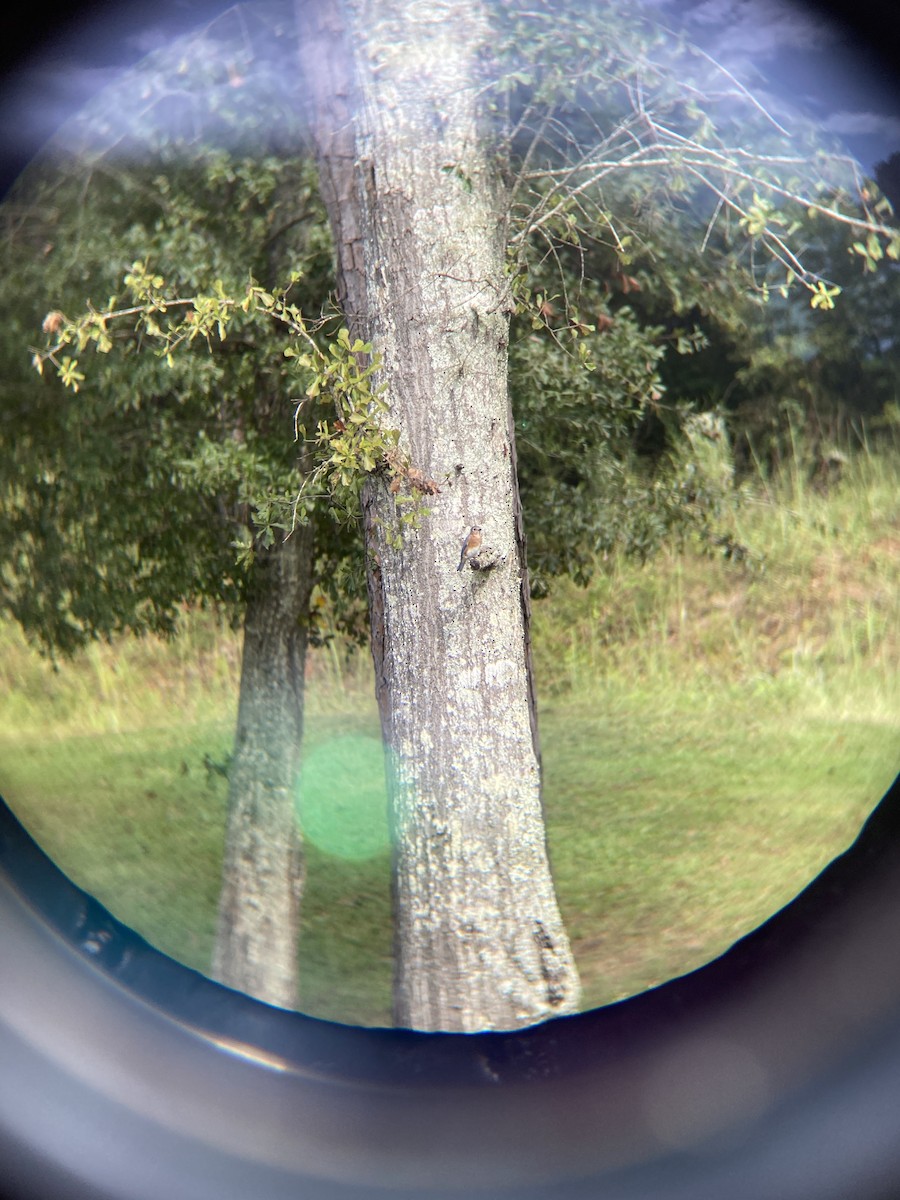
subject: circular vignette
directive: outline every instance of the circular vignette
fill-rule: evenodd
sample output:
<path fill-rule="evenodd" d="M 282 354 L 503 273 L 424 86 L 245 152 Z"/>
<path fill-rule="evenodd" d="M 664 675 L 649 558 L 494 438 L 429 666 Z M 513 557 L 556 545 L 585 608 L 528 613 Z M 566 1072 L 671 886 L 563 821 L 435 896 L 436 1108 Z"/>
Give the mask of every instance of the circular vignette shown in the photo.
<path fill-rule="evenodd" d="M 885 1197 L 900 1190 L 900 790 L 895 784 L 852 846 L 787 907 L 717 960 L 694 973 L 611 1007 L 516 1033 L 461 1036 L 355 1029 L 276 1010 L 221 987 L 156 952 L 61 875 L 3 805 L 0 814 L 0 1189 L 13 1196 L 96 1197 L 330 1197 L 482 1194 L 635 1200 Z M 883 0 L 831 3 L 814 6 L 874 40 L 872 52 L 884 66 L 899 13 Z M 56 33 L 78 51 L 79 30 L 70 8 Z M 34 26 L 11 45 L 14 56 L 35 51 Z M 187 4 L 178 11 L 199 22 L 212 6 Z M 93 26 L 110 20 L 114 5 L 89 10 Z M 53 12 L 43 8 L 39 24 L 54 29 Z M 4 171 L 18 169 L 15 157 L 4 157 Z"/>
<path fill-rule="evenodd" d="M 900 963 L 895 933 L 900 917 L 900 787 L 894 785 L 852 846 L 788 906 L 710 965 L 619 1004 L 512 1034 L 448 1035 L 353 1028 L 274 1009 L 218 985 L 160 954 L 67 880 L 4 807 L 0 813 L 0 927 L 3 931 L 3 984 L 0 1001 L 3 1082 L 0 1127 L 11 1195 L 105 1195 L 128 1198 L 331 1196 L 466 1196 L 475 1194 L 670 1200 L 734 1197 L 874 1197 L 900 1178 Z"/>

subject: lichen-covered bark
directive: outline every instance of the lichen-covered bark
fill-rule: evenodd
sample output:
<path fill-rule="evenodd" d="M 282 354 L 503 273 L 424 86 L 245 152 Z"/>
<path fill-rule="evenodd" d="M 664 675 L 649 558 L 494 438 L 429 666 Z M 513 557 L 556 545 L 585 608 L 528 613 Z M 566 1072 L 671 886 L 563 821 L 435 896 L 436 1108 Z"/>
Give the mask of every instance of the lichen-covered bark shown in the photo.
<path fill-rule="evenodd" d="M 222 884 L 212 975 L 221 982 L 271 1004 L 289 1008 L 297 1006 L 298 975 L 297 954 L 303 875 L 303 855 L 296 809 L 296 790 L 302 734 L 304 670 L 308 636 L 307 623 L 312 577 L 313 527 L 301 525 L 290 538 L 258 554 L 245 615 L 240 693 L 234 751 L 229 768 L 229 808 Z"/>
<path fill-rule="evenodd" d="M 399 429 L 409 461 L 442 487 L 413 528 L 400 526 L 395 495 L 378 475 L 366 485 L 364 501 L 376 683 L 387 750 L 394 846 L 395 950 L 395 1023 L 421 1029 L 466 1031 L 517 1028 L 577 1007 L 579 982 L 553 888 L 545 841 L 528 648 L 527 593 L 507 384 L 508 315 L 504 304 L 505 198 L 479 126 L 477 62 L 491 40 L 484 6 L 472 0 L 423 5 L 411 0 L 347 4 L 348 36 L 326 68 L 322 40 L 308 71 L 317 89 L 315 127 L 328 204 L 342 203 L 341 213 L 330 210 L 350 324 L 383 355 L 390 425 Z M 355 151 L 336 157 L 328 132 L 342 112 L 352 112 Z M 483 554 L 457 572 L 462 539 L 474 523 L 483 527 Z M 353 54 L 355 82 L 341 73 Z M 337 103 L 326 91 L 339 78 Z"/>

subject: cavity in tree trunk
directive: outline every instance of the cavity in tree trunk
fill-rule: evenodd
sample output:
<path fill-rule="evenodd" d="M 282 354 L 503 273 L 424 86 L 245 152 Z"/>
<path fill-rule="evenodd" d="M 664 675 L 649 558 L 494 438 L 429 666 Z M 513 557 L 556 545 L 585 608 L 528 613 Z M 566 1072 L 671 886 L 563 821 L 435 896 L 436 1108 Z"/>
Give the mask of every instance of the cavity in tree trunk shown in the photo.
<path fill-rule="evenodd" d="M 296 808 L 296 792 L 303 724 L 304 670 L 308 638 L 308 617 L 312 578 L 313 528 L 309 525 L 298 527 L 291 537 L 257 554 L 245 615 L 239 704 L 234 750 L 229 769 L 229 808 L 223 878 L 212 973 L 221 982 L 271 1004 L 293 1009 L 298 1001 L 298 942 L 303 875 L 303 854 Z"/>
<path fill-rule="evenodd" d="M 485 8 L 474 0 L 423 5 L 412 0 L 348 4 L 345 40 L 335 41 L 335 8 L 299 4 L 324 196 L 337 243 L 341 293 L 350 327 L 382 353 L 389 415 L 412 465 L 441 486 L 413 527 L 400 525 L 397 501 L 385 477 L 372 477 L 363 496 L 376 685 L 386 746 L 394 849 L 395 950 L 394 1019 L 400 1025 L 427 1030 L 469 1031 L 520 1027 L 576 1008 L 580 985 L 553 888 L 546 846 L 530 672 L 528 594 L 507 383 L 508 314 L 505 301 L 506 198 L 479 121 L 477 65 L 491 43 Z M 483 527 L 482 554 L 458 569 L 462 540 L 473 524 Z"/>

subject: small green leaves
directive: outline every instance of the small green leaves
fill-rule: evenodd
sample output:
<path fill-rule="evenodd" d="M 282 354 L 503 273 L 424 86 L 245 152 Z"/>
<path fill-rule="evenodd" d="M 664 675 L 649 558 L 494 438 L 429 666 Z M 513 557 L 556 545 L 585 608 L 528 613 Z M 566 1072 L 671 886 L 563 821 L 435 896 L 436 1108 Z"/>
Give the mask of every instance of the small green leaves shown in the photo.
<path fill-rule="evenodd" d="M 770 201 L 754 193 L 753 201 L 740 221 L 742 227 L 750 237 L 760 237 L 766 233 L 776 216 L 775 208 Z"/>
<path fill-rule="evenodd" d="M 587 345 L 583 341 L 579 341 L 576 348 L 579 361 L 586 370 L 593 371 L 596 369 L 596 363 L 589 350 Z"/>
<path fill-rule="evenodd" d="M 130 270 L 124 278 L 125 287 L 139 300 L 144 301 L 149 300 L 164 287 L 164 278 L 160 275 L 151 273 L 145 263 L 139 260 L 132 263 Z"/>
<path fill-rule="evenodd" d="M 57 373 L 65 386 L 71 388 L 73 392 L 79 392 L 79 386 L 85 379 L 85 375 L 78 370 L 78 361 L 68 356 L 64 356 L 61 360 L 57 368 Z"/>
<path fill-rule="evenodd" d="M 884 246 L 877 233 L 871 232 L 865 241 L 857 241 L 852 244 L 849 252 L 863 258 L 866 271 L 871 272 L 876 270 L 878 263 L 884 259 L 885 255 L 895 262 L 900 254 L 900 234 L 896 235 Z"/>
<path fill-rule="evenodd" d="M 326 394 L 332 401 L 336 415 L 333 425 L 319 421 L 316 433 L 320 463 L 307 482 L 308 486 L 324 483 L 331 491 L 356 491 L 364 477 L 382 466 L 396 442 L 396 431 L 383 428 L 383 418 L 390 411 L 379 390 L 372 387 L 372 377 L 381 367 L 380 356 L 372 354 L 372 345 L 356 338 L 352 343 L 347 328 L 342 326 L 335 340 L 329 343 L 327 356 L 320 351 L 315 355 L 298 356 L 300 362 L 313 372 L 313 378 L 306 390 L 307 400 Z"/>
<path fill-rule="evenodd" d="M 675 351 L 681 356 L 697 353 L 709 345 L 707 335 L 695 325 L 690 331 L 677 331 L 674 336 Z"/>
<path fill-rule="evenodd" d="M 49 344 L 33 352 L 32 365 L 41 374 L 46 362 L 51 362 L 64 386 L 76 392 L 86 378 L 74 356 L 60 353 L 69 345 L 108 354 L 113 345 L 110 329 L 113 325 L 144 347 L 152 347 L 170 370 L 177 367 L 181 351 L 202 337 L 212 352 L 214 339 L 222 343 L 234 318 L 240 314 L 278 324 L 289 338 L 281 353 L 286 363 L 301 375 L 304 397 L 295 411 L 295 436 L 306 442 L 305 428 L 300 424 L 300 410 L 309 401 L 329 402 L 335 415 L 333 423 L 319 421 L 314 439 L 318 462 L 306 475 L 297 493 L 258 510 L 257 524 L 262 533 L 278 525 L 276 509 L 282 516 L 281 528 L 290 529 L 309 516 L 311 495 L 324 486 L 325 493 L 342 505 L 355 507 L 362 479 L 376 471 L 388 468 L 397 458 L 398 431 L 387 427 L 386 418 L 389 408 L 373 378 L 382 365 L 370 342 L 354 339 L 343 325 L 331 341 L 322 338 L 322 322 L 310 329 L 299 307 L 287 300 L 296 275 L 283 292 L 272 292 L 250 280 L 244 294 L 230 295 L 221 280 L 216 278 L 209 292 L 186 296 L 167 295 L 165 278 L 151 270 L 144 261 L 134 261 L 124 278 L 124 286 L 133 302 L 118 306 L 114 295 L 101 313 L 88 304 L 88 311 L 73 321 L 58 310 L 50 310 L 42 325 Z M 240 555 L 252 553 L 241 546 Z"/>
<path fill-rule="evenodd" d="M 841 293 L 841 289 L 838 285 L 828 286 L 823 280 L 818 280 L 811 289 L 810 306 L 815 309 L 830 310 L 835 307 L 835 298 Z"/>

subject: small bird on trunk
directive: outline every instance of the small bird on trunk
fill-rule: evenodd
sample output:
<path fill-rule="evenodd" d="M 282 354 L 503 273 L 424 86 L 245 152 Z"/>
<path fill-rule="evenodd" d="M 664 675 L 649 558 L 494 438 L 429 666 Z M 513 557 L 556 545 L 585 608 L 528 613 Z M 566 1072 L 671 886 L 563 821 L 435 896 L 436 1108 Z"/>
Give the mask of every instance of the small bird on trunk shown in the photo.
<path fill-rule="evenodd" d="M 473 525 L 464 541 L 462 546 L 459 564 L 457 571 L 461 571 L 467 559 L 472 558 L 478 551 L 482 544 L 482 527 L 477 525 Z"/>

